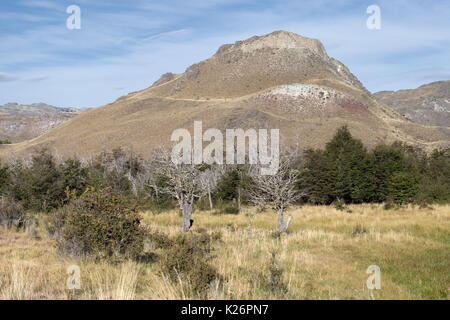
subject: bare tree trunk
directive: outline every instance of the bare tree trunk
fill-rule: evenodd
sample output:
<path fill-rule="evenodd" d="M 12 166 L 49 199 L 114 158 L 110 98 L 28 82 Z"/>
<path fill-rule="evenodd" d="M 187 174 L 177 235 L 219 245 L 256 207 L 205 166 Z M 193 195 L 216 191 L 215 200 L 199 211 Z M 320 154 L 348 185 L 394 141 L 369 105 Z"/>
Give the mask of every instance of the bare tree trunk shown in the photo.
<path fill-rule="evenodd" d="M 283 213 L 283 209 L 279 209 L 277 210 L 278 222 L 278 228 L 280 233 L 284 233 L 286 232 L 291 221 L 292 220 L 292 216 L 289 216 L 288 220 L 286 221 L 284 220 Z"/>
<path fill-rule="evenodd" d="M 241 191 L 239 186 L 238 189 L 238 198 L 237 200 L 238 204 L 237 202 L 238 207 L 238 211 L 240 214 L 241 206 Z"/>
<path fill-rule="evenodd" d="M 210 210 L 213 210 L 213 206 L 211 194 L 211 191 L 208 184 L 208 191 L 207 189 L 208 193 L 208 197 L 210 206 Z"/>
<path fill-rule="evenodd" d="M 181 222 L 180 232 L 188 232 L 191 226 L 191 218 L 193 206 L 192 203 L 186 202 L 188 203 L 184 203 L 182 207 L 182 224 Z"/>

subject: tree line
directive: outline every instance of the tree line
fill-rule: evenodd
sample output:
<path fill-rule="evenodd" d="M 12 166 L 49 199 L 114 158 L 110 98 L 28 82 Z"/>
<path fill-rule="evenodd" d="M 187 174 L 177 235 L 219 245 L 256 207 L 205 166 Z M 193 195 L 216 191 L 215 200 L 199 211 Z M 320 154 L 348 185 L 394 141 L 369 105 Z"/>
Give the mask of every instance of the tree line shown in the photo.
<path fill-rule="evenodd" d="M 158 211 L 178 207 L 183 214 L 180 231 L 188 231 L 193 222 L 191 217 L 195 207 L 222 210 L 226 213 L 238 213 L 242 204 L 272 207 L 277 212 L 279 232 L 285 232 L 292 218 L 285 219 L 282 214 L 288 206 L 297 203 L 305 203 L 329 205 L 335 203 L 391 203 L 395 204 L 416 203 L 448 203 L 450 196 L 450 150 L 436 150 L 429 154 L 403 143 L 381 144 L 369 150 L 344 127 L 338 129 L 334 136 L 323 149 L 309 149 L 299 152 L 283 154 L 278 174 L 271 176 L 260 176 L 253 165 L 177 165 L 172 162 L 168 151 L 158 150 L 149 158 L 145 159 L 131 152 L 126 152 L 119 148 L 109 152 L 104 151 L 88 159 L 58 159 L 47 149 L 38 150 L 28 158 L 12 160 L 8 163 L 0 163 L 0 196 L 21 206 L 24 210 L 49 212 L 65 206 L 88 190 L 106 190 L 132 200 L 142 207 Z"/>
<path fill-rule="evenodd" d="M 398 204 L 402 204 L 415 202 L 419 204 L 432 203 L 447 203 L 450 198 L 450 150 L 434 150 L 431 154 L 427 154 L 420 149 L 397 142 L 390 145 L 381 144 L 368 151 L 361 141 L 352 137 L 347 127 L 339 128 L 332 140 L 327 143 L 324 150 L 310 149 L 305 151 L 298 187 L 308 192 L 307 201 L 316 204 L 330 204 L 336 201 L 340 200 L 346 203 L 371 203 L 392 202 Z"/>

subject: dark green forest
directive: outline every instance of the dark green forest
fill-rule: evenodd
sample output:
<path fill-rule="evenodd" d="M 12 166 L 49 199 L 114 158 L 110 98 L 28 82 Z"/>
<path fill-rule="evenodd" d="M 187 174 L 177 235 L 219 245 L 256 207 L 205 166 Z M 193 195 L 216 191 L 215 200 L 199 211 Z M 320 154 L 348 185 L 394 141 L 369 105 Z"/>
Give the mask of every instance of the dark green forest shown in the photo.
<path fill-rule="evenodd" d="M 347 204 L 354 203 L 387 203 L 398 204 L 415 203 L 421 205 L 435 203 L 448 203 L 450 196 L 450 150 L 435 150 L 429 155 L 421 150 L 401 143 L 386 145 L 382 144 L 368 150 L 359 139 L 354 139 L 346 126 L 337 130 L 331 141 L 327 143 L 324 149 L 309 149 L 302 152 L 295 164 L 300 173 L 296 186 L 306 195 L 299 202 L 306 203 L 328 205 L 338 202 Z M 87 188 L 106 189 L 123 197 L 136 200 L 142 207 L 161 209 L 174 207 L 172 200 L 167 194 L 159 194 L 155 184 L 151 185 L 146 181 L 149 169 L 142 158 L 119 149 L 102 153 L 88 160 L 69 158 L 59 163 L 48 149 L 36 150 L 30 159 L 23 159 L 0 164 L 0 196 L 20 206 L 25 210 L 48 212 L 63 206 L 75 198 L 80 197 Z M 214 203 L 246 204 L 246 190 L 251 184 L 251 179 L 246 173 L 245 166 L 233 165 L 225 168 L 218 178 L 216 187 L 211 191 Z M 164 177 L 157 177 L 156 186 L 164 186 L 165 181 Z M 197 206 L 204 207 L 204 202 L 201 198 Z"/>

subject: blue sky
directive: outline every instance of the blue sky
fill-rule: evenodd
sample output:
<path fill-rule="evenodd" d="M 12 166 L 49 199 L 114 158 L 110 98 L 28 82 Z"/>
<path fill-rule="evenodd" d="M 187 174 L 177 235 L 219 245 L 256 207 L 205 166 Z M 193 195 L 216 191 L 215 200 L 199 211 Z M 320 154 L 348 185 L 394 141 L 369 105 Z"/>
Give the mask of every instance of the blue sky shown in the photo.
<path fill-rule="evenodd" d="M 285 30 L 321 40 L 330 56 L 344 62 L 370 91 L 393 90 L 416 87 L 428 82 L 450 79 L 450 0 L 421 1 L 407 0 L 373 1 L 343 0 L 284 1 L 254 0 L 168 0 L 162 1 L 126 0 L 1 0 L 0 5 L 0 104 L 15 102 L 23 103 L 44 102 L 58 106 L 91 107 L 110 103 L 122 95 L 148 87 L 165 72 L 181 73 L 189 66 L 213 55 L 220 45 L 279 30 Z M 81 8 L 81 30 L 66 29 L 66 7 L 74 4 Z M 366 26 L 367 6 L 377 4 L 381 10 L 381 30 L 369 30 Z"/>

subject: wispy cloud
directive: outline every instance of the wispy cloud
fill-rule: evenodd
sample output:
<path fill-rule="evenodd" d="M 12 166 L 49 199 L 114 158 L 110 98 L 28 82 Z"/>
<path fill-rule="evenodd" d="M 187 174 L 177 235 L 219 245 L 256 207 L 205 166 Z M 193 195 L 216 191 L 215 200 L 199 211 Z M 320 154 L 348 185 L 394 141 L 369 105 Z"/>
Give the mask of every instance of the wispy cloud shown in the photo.
<path fill-rule="evenodd" d="M 0 73 L 0 82 L 8 82 L 15 81 L 19 79 L 18 77 L 10 74 L 4 73 Z"/>
<path fill-rule="evenodd" d="M 4 73 L 0 73 L 0 82 L 9 82 L 20 81 L 33 82 L 37 82 L 49 79 L 49 76 L 45 75 L 36 76 L 26 77 L 19 75 Z"/>

